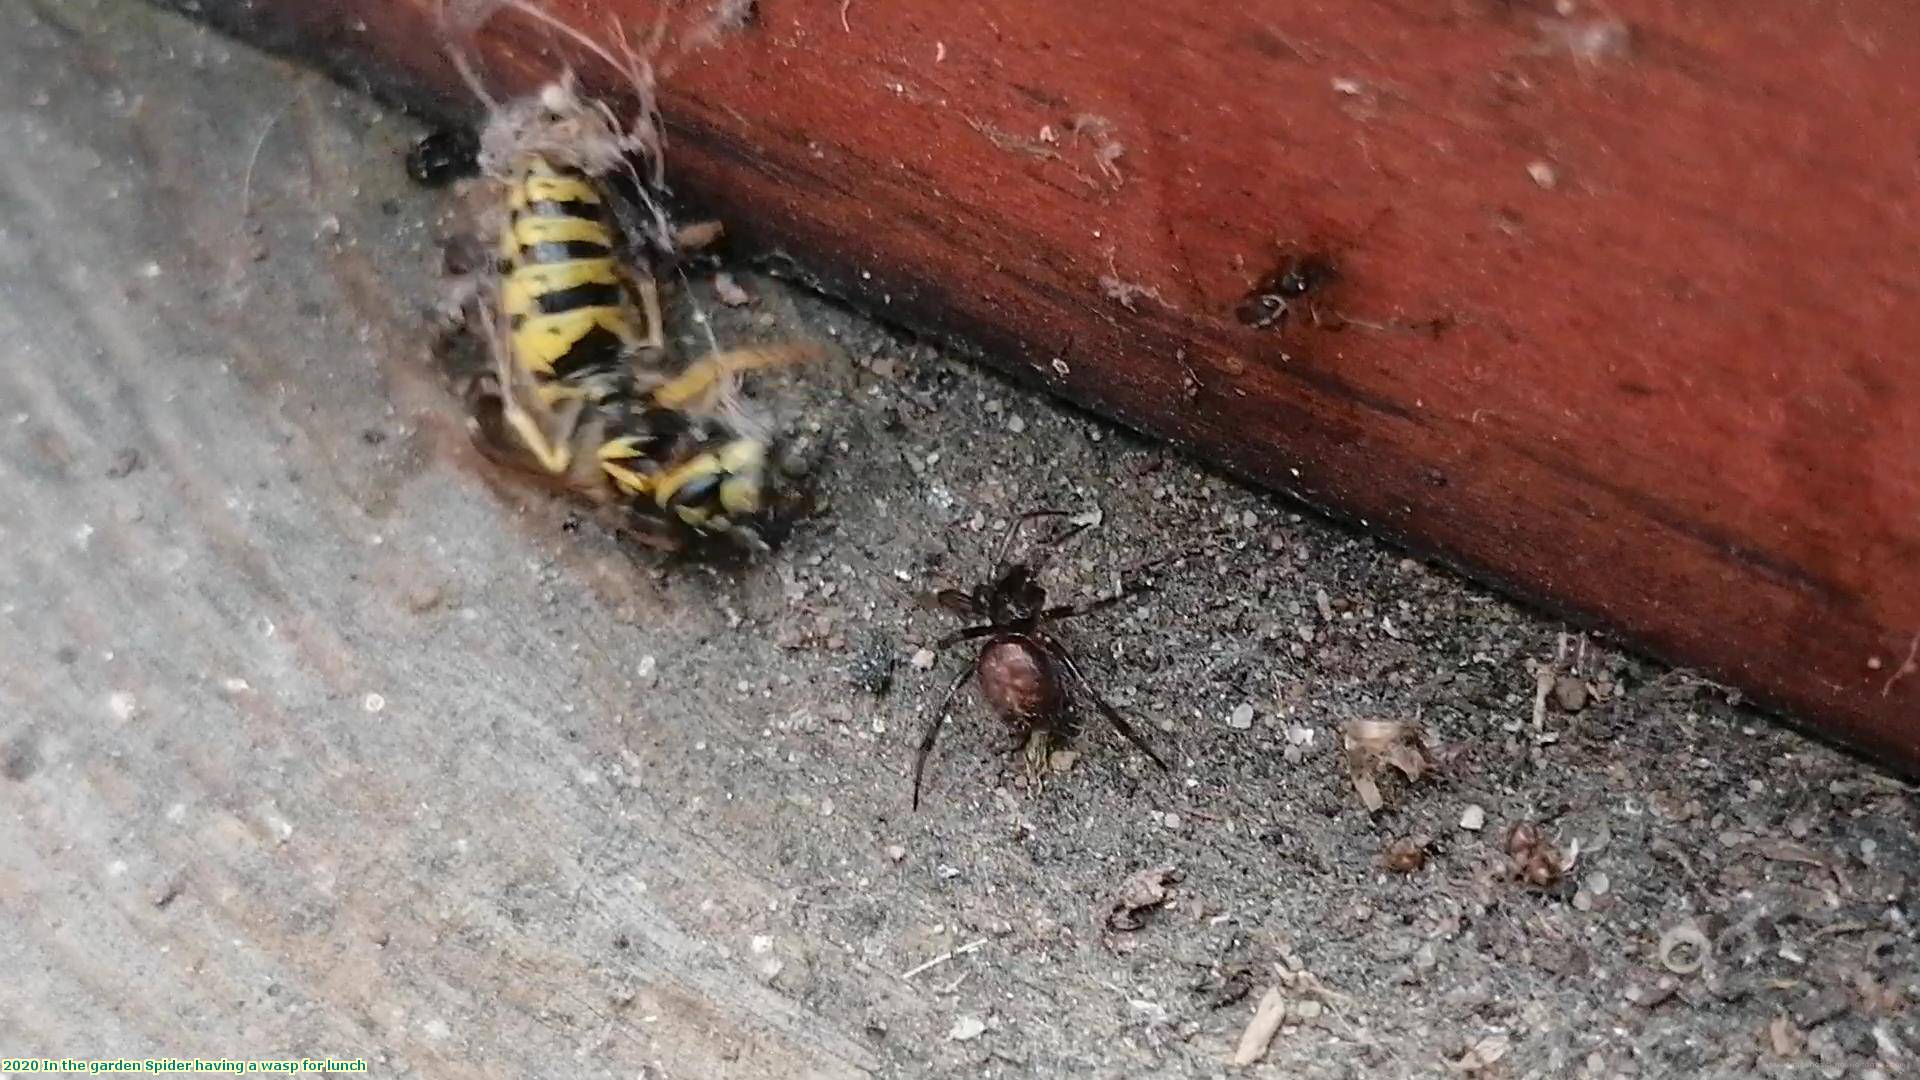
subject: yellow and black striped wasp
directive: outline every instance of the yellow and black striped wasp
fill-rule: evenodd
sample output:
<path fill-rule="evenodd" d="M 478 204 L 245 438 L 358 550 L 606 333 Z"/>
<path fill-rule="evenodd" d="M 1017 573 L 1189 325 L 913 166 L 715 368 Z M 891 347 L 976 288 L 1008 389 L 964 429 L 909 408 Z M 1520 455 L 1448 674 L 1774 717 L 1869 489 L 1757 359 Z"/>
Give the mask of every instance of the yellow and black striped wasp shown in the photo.
<path fill-rule="evenodd" d="M 792 506 L 773 489 L 772 450 L 762 427 L 739 406 L 732 387 L 744 371 L 814 358 L 822 351 L 813 345 L 787 344 L 718 351 L 681 368 L 668 350 L 652 251 L 621 226 L 641 214 L 619 198 L 607 172 L 624 165 L 638 181 L 638 171 L 608 149 L 628 147 L 605 106 L 579 98 L 569 79 L 528 100 L 494 108 L 489 125 L 477 139 L 432 135 L 417 147 L 408 169 L 418 179 L 434 183 L 466 169 L 461 152 L 476 148 L 476 168 L 503 186 L 492 275 L 479 289 L 477 320 L 492 351 L 492 369 L 470 386 L 471 428 L 481 452 L 496 462 L 530 473 L 601 506 L 625 510 L 629 531 L 676 547 L 683 536 L 725 534 L 753 544 Z M 664 217 L 649 198 L 644 209 L 664 226 Z"/>

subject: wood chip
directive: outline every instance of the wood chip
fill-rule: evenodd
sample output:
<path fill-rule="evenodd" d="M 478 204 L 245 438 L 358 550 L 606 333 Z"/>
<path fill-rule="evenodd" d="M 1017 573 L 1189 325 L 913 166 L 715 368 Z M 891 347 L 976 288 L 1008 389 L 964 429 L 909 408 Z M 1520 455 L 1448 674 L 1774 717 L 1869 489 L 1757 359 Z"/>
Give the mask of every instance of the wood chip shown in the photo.
<path fill-rule="evenodd" d="M 1795 863 L 1825 868 L 1831 862 L 1825 855 L 1806 845 L 1783 839 L 1769 838 L 1754 841 L 1743 846 L 1739 850 L 1744 853 L 1759 855 L 1770 860 Z"/>
<path fill-rule="evenodd" d="M 1797 1057 L 1803 1043 L 1803 1035 L 1784 1013 L 1775 1017 L 1767 1029 L 1772 1052 L 1781 1059 Z"/>
<path fill-rule="evenodd" d="M 1242 1034 L 1230 1061 L 1233 1066 L 1245 1066 L 1257 1062 L 1265 1055 L 1272 1040 L 1288 1014 L 1288 1003 L 1276 986 L 1264 993 L 1251 1019 Z"/>
<path fill-rule="evenodd" d="M 1506 1055 L 1512 1047 L 1510 1037 L 1503 1035 L 1492 1035 L 1482 1039 L 1457 1060 L 1447 1063 L 1449 1068 L 1462 1073 L 1474 1073 L 1493 1065 Z"/>
<path fill-rule="evenodd" d="M 719 272 L 713 276 L 713 287 L 716 298 L 723 304 L 733 307 L 745 306 L 751 303 L 753 298 L 739 285 L 731 275 L 725 272 Z"/>

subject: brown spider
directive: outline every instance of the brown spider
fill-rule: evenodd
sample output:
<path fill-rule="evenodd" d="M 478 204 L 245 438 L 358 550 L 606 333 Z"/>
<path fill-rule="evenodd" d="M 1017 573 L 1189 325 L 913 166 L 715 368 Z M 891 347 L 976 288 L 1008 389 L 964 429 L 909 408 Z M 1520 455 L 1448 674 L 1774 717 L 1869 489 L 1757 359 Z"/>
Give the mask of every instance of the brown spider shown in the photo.
<path fill-rule="evenodd" d="M 1007 553 L 1023 524 L 1034 519 L 1066 516 L 1064 511 L 1041 510 L 1025 513 L 1012 523 L 999 548 L 992 577 L 968 590 L 942 589 L 932 597 L 935 604 L 966 618 L 987 620 L 945 636 L 934 646 L 939 650 L 960 642 L 986 638 L 973 661 L 949 686 L 918 748 L 913 769 L 913 807 L 918 809 L 924 767 L 954 698 L 969 680 L 978 677 L 983 696 L 996 715 L 1013 727 L 1027 741 L 1030 765 L 1037 745 L 1043 761 L 1047 738 L 1062 728 L 1073 687 L 1077 686 L 1118 731 L 1164 771 L 1169 768 L 1134 727 L 1097 693 L 1068 651 L 1043 628 L 1046 623 L 1090 613 L 1147 588 L 1143 585 L 1129 586 L 1114 594 L 1074 604 L 1047 606 L 1046 592 L 1037 582 L 1039 566 L 1007 561 Z M 1075 526 L 1050 542 L 1057 546 L 1086 526 Z"/>

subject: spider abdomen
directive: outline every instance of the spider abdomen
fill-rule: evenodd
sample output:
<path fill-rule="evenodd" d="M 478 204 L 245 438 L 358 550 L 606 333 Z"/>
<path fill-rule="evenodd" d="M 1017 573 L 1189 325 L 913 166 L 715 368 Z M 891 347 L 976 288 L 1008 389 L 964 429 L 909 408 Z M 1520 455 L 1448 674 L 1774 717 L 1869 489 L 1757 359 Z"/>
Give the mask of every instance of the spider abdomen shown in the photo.
<path fill-rule="evenodd" d="M 996 635 L 983 647 L 977 660 L 977 674 L 983 696 L 995 713 L 1008 722 L 1025 725 L 1050 720 L 1060 713 L 1063 703 L 1063 689 L 1052 656 L 1039 643 L 1024 635 Z"/>

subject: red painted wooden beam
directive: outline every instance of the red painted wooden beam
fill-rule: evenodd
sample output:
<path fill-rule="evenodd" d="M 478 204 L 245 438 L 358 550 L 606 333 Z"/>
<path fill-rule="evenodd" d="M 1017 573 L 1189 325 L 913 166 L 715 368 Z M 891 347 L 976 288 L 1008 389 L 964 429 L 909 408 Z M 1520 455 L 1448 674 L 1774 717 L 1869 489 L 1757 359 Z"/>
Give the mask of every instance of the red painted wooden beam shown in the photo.
<path fill-rule="evenodd" d="M 1920 79 L 1920 8 L 1907 0 L 1863 0 L 1840 8 L 1780 0 L 1705 6 L 1671 0 L 1291 3 L 1091 5 L 1070 0 L 763 0 L 675 10 L 663 94 L 677 179 L 761 244 L 782 246 L 830 287 L 899 322 L 975 342 L 993 364 L 1212 461 L 1715 675 L 1904 769 L 1920 767 L 1920 620 Z M 427 0 L 209 0 L 212 17 L 413 96 L 463 103 Z M 508 12 L 475 45 L 499 91 L 527 86 L 555 71 L 551 34 Z M 1297 302 L 1283 325 L 1249 326 L 1248 297 L 1293 254 L 1325 251 L 1339 275 Z M 553 4 L 549 10 L 603 40 L 616 18 L 641 38 L 657 17 L 651 0 Z M 589 85 L 608 86 L 610 73 L 572 53 Z"/>

